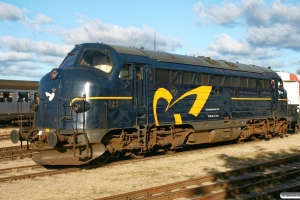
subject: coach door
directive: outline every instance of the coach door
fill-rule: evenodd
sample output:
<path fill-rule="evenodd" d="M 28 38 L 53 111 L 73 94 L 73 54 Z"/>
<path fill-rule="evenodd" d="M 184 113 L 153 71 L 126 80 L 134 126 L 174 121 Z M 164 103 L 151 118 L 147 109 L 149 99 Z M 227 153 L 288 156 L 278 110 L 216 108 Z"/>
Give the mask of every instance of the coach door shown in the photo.
<path fill-rule="evenodd" d="M 148 65 L 142 64 L 134 64 L 133 67 L 133 83 L 134 81 L 133 87 L 134 85 L 133 92 L 133 101 L 134 109 L 136 120 L 136 125 L 142 126 L 143 125 L 147 125 L 147 118 L 148 114 L 147 103 L 148 95 L 147 88 L 147 80 L 148 78 L 147 73 Z"/>

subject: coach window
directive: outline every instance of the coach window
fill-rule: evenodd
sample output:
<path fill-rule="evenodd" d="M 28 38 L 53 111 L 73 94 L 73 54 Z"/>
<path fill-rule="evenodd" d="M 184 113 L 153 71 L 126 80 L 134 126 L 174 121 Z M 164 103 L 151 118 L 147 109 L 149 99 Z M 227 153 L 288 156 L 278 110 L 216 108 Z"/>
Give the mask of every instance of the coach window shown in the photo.
<path fill-rule="evenodd" d="M 13 100 L 13 92 L 0 92 L 0 102 L 12 102 Z"/>
<path fill-rule="evenodd" d="M 30 95 L 29 92 L 18 92 L 18 102 L 28 102 L 30 98 L 29 95 Z"/>
<path fill-rule="evenodd" d="M 119 76 L 119 78 L 130 78 L 131 77 L 130 74 L 131 76 L 130 71 L 130 66 L 132 65 L 128 64 L 124 64 L 121 69 Z"/>

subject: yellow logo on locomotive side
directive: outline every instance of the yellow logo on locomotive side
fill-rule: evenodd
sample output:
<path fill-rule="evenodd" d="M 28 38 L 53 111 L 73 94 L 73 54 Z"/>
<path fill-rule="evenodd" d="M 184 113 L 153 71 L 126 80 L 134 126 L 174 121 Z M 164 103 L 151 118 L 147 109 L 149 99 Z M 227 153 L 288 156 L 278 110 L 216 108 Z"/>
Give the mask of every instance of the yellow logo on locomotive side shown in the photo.
<path fill-rule="evenodd" d="M 159 122 L 157 112 L 157 103 L 160 98 L 165 99 L 168 103 L 167 108 L 166 106 L 165 112 L 175 104 L 186 97 L 192 95 L 196 95 L 196 98 L 189 112 L 189 114 L 191 114 L 196 117 L 199 115 L 209 96 L 212 89 L 212 86 L 201 86 L 187 92 L 181 96 L 171 104 L 171 102 L 173 98 L 172 94 L 166 89 L 164 88 L 160 88 L 155 92 L 154 97 L 153 104 L 153 108 L 154 118 L 156 125 L 159 125 Z M 180 114 L 174 114 L 174 119 L 176 124 L 182 124 L 182 119 Z"/>

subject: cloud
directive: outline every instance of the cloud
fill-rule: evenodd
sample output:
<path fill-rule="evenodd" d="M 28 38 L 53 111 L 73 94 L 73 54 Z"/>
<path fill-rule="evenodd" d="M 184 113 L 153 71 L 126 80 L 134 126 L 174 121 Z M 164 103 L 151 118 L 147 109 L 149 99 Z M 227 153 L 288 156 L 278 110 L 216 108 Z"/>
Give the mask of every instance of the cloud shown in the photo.
<path fill-rule="evenodd" d="M 0 21 L 8 20 L 11 21 L 18 21 L 22 22 L 26 26 L 30 27 L 36 31 L 43 33 L 47 33 L 52 31 L 45 29 L 44 25 L 54 24 L 54 20 L 50 17 L 45 15 L 46 14 L 39 13 L 37 14 L 35 19 L 33 20 L 27 17 L 25 14 L 28 11 L 24 9 L 19 9 L 19 8 L 11 4 L 0 2 Z"/>
<path fill-rule="evenodd" d="M 126 27 L 122 27 L 117 25 L 104 23 L 99 20 L 93 20 L 82 16 L 82 20 L 78 21 L 80 27 L 70 30 L 65 30 L 62 41 L 67 44 L 76 44 L 88 42 L 101 42 L 110 44 L 114 44 L 126 46 L 134 46 L 139 48 L 142 46 L 146 49 L 150 50 L 154 50 L 154 34 L 155 30 L 148 26 L 144 25 L 141 29 L 133 26 Z M 156 34 L 156 45 L 157 49 L 164 51 L 175 51 L 176 48 L 180 48 L 183 44 L 177 39 L 169 37 L 165 37 L 157 32 Z"/>
<path fill-rule="evenodd" d="M 215 23 L 223 25 L 229 24 L 235 22 L 235 21 L 242 13 L 241 9 L 238 7 L 240 6 L 235 3 L 231 2 L 226 2 L 219 6 L 220 5 L 215 5 L 210 8 L 206 8 L 201 2 L 196 3 L 193 8 L 194 12 L 198 18 L 200 23 L 209 24 Z"/>
<path fill-rule="evenodd" d="M 216 60 L 226 60 L 232 62 L 237 62 L 245 64 L 253 64 L 261 66 L 271 66 L 274 68 L 283 66 L 283 62 L 275 60 L 283 54 L 279 51 L 266 48 L 259 48 L 251 45 L 245 40 L 235 40 L 230 36 L 226 34 L 219 34 L 214 37 L 214 42 L 211 43 L 208 48 L 200 51 L 194 50 L 191 55 L 198 55 L 202 56 L 209 57 Z"/>
<path fill-rule="evenodd" d="M 0 62 L 15 61 L 32 61 L 33 59 L 32 55 L 28 53 L 16 52 L 0 52 Z"/>
<path fill-rule="evenodd" d="M 19 61 L 21 62 L 13 62 L 1 63 L 0 68 L 1 73 L 0 78 L 7 79 L 15 79 L 15 77 L 20 77 L 19 80 L 38 80 L 46 73 L 39 71 L 37 71 L 42 69 L 39 65 L 39 64 L 32 62 L 25 62 Z"/>
<path fill-rule="evenodd" d="M 26 17 L 24 17 L 24 13 L 25 11 L 20 9 L 17 7 L 13 5 L 2 2 L 0 2 L 0 21 L 3 20 L 22 20 Z"/>
<path fill-rule="evenodd" d="M 284 0 L 273 0 L 269 1 L 259 0 L 225 0 L 219 5 L 205 4 L 206 1 L 202 1 L 194 5 L 193 9 L 198 21 L 197 25 L 207 25 L 239 28 L 241 30 L 245 30 L 245 35 L 240 38 L 235 39 L 227 34 L 221 33 L 215 36 L 213 42 L 205 49 L 201 51 L 194 51 L 193 54 L 201 54 L 205 56 L 209 56 L 215 59 L 234 61 L 247 64 L 253 64 L 263 66 L 270 66 L 277 69 L 292 68 L 298 68 L 300 64 L 288 58 L 295 57 L 300 50 L 300 2 L 292 4 Z M 228 12 L 231 7 L 232 13 Z"/>
<path fill-rule="evenodd" d="M 18 38 L 10 36 L 2 36 L 4 37 L 0 37 L 0 39 L 1 47 L 10 50 L 20 52 L 29 52 L 34 53 L 38 55 L 43 55 L 60 56 L 64 56 L 75 46 L 66 45 L 62 45 L 51 43 L 52 42 L 40 41 L 36 42 L 31 40 L 27 38 Z"/>
<path fill-rule="evenodd" d="M 54 23 L 53 19 L 52 18 L 40 13 L 38 15 L 37 13 L 36 20 L 38 23 L 49 23 L 51 24 Z"/>
<path fill-rule="evenodd" d="M 214 37 L 214 41 L 211 45 L 210 43 L 209 49 L 213 51 L 216 51 L 225 55 L 231 54 L 237 56 L 247 56 L 251 58 L 262 59 L 266 59 L 273 58 L 279 55 L 277 52 L 264 48 L 258 48 L 251 46 L 248 42 L 243 40 L 237 41 L 235 40 L 230 36 L 226 34 L 221 34 Z"/>
<path fill-rule="evenodd" d="M 256 28 L 249 29 L 247 39 L 250 44 L 257 46 L 273 46 L 277 48 L 282 48 L 291 49 L 296 51 L 300 51 L 300 36 L 299 38 L 300 31 L 297 29 L 287 24 L 283 25 L 281 25 L 277 24 L 272 27 L 262 28 Z"/>

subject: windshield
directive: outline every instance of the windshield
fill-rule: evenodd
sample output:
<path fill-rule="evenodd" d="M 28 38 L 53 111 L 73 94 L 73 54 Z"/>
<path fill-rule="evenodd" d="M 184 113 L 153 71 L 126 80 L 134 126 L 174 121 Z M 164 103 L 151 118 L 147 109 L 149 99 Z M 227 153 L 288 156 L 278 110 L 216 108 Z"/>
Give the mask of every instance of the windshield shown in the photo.
<path fill-rule="evenodd" d="M 110 58 L 107 52 L 102 51 L 94 49 L 85 49 L 82 54 L 80 59 L 79 60 L 79 65 L 82 65 L 96 68 L 106 73 L 107 73 L 111 72 L 112 67 L 112 63 Z"/>
<path fill-rule="evenodd" d="M 64 59 L 59 68 L 66 68 L 70 66 L 74 63 L 74 59 L 75 59 L 78 52 L 78 50 L 68 53 L 67 57 Z"/>

